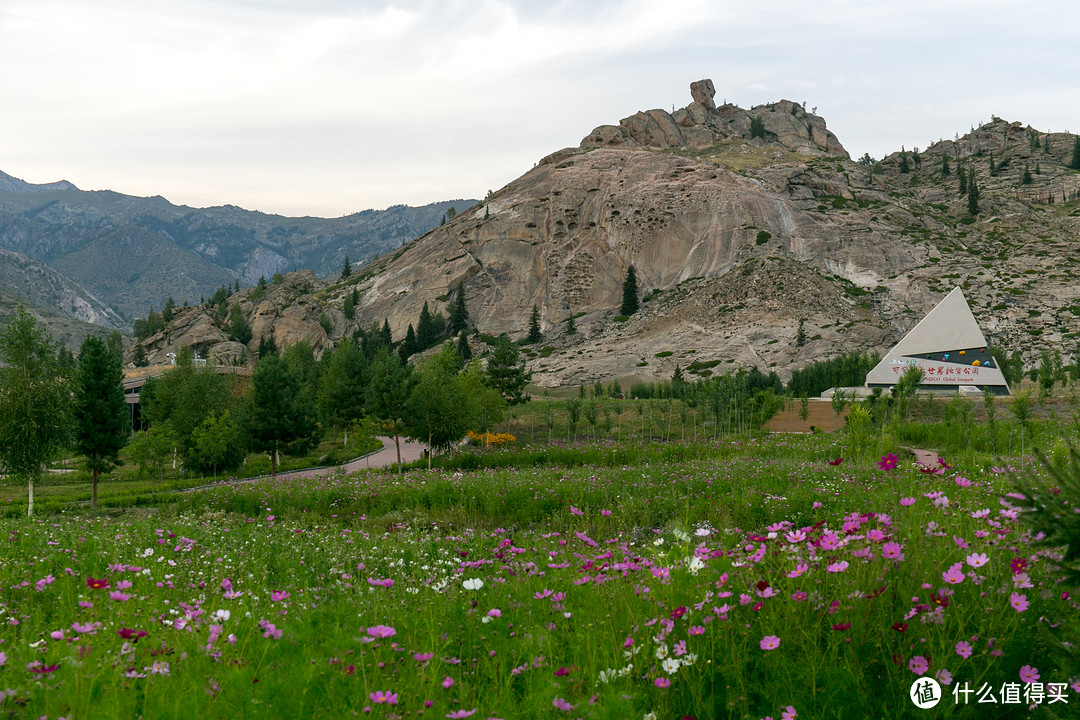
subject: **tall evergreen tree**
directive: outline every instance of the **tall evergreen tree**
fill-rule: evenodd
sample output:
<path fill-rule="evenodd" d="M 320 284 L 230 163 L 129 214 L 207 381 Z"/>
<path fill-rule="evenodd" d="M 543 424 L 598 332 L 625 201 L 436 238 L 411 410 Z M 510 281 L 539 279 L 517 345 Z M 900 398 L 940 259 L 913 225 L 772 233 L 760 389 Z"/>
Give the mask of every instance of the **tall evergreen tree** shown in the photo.
<path fill-rule="evenodd" d="M 979 192 L 973 167 L 969 170 L 968 187 L 968 200 L 967 209 L 969 214 L 973 216 L 979 214 Z"/>
<path fill-rule="evenodd" d="M 623 284 L 622 303 L 620 309 L 620 314 L 626 316 L 633 315 L 639 308 L 638 290 L 636 278 L 636 274 L 634 266 L 630 264 Z"/>
<path fill-rule="evenodd" d="M 438 335 L 438 332 L 435 327 L 434 320 L 429 309 L 428 303 L 425 301 L 419 316 L 416 331 L 416 341 L 420 351 L 425 350 L 434 345 Z"/>
<path fill-rule="evenodd" d="M 236 342 L 246 345 L 252 340 L 252 330 L 241 310 L 239 302 L 232 306 L 230 313 L 230 322 L 229 326 L 230 334 Z"/>
<path fill-rule="evenodd" d="M 320 413 L 326 426 L 346 428 L 352 423 L 360 419 L 363 413 L 367 380 L 366 367 L 362 351 L 351 338 L 346 338 L 333 349 L 326 365 L 318 379 L 318 391 L 317 400 Z"/>
<path fill-rule="evenodd" d="M 377 344 L 389 349 L 392 344 L 392 336 L 390 327 L 387 318 L 384 318 L 384 322 L 377 336 Z"/>
<path fill-rule="evenodd" d="M 352 319 L 355 315 L 355 300 L 353 294 L 346 294 L 343 303 L 343 314 L 348 319 Z"/>
<path fill-rule="evenodd" d="M 941 173 L 943 177 L 948 177 L 950 174 L 950 168 L 948 160 L 948 156 L 946 152 L 943 156 Z"/>
<path fill-rule="evenodd" d="M 172 297 L 170 296 L 166 303 L 162 313 L 162 320 L 166 323 L 171 322 L 174 316 L 175 303 Z"/>
<path fill-rule="evenodd" d="M 534 305 L 531 313 L 528 334 L 527 338 L 529 343 L 537 343 L 541 341 L 542 337 L 540 325 L 540 316 L 538 306 Z"/>
<path fill-rule="evenodd" d="M 402 366 L 393 354 L 384 349 L 373 360 L 371 368 L 371 377 L 367 391 L 367 412 L 382 423 L 383 431 L 393 436 L 397 452 L 398 472 L 401 473 L 400 437 L 406 430 L 410 398 L 415 380 L 411 366 Z"/>
<path fill-rule="evenodd" d="M 71 387 L 60 371 L 48 331 L 20 305 L 0 335 L 0 461 L 7 474 L 27 479 L 28 485 L 28 515 L 33 515 L 34 481 L 41 476 L 43 464 L 68 441 L 71 433 L 72 417 Z"/>
<path fill-rule="evenodd" d="M 569 336 L 577 333 L 574 316 L 572 313 L 567 320 L 567 326 L 566 332 Z"/>
<path fill-rule="evenodd" d="M 1080 136 L 1077 136 L 1074 140 L 1074 144 L 1071 159 L 1068 167 L 1076 170 L 1080 170 Z"/>
<path fill-rule="evenodd" d="M 910 173 L 910 167 L 908 157 L 906 151 L 902 148 L 899 161 L 899 172 L 902 174 L 906 174 Z"/>
<path fill-rule="evenodd" d="M 119 463 L 118 453 L 127 442 L 131 430 L 129 416 L 122 385 L 123 373 L 120 360 L 99 337 L 88 336 L 82 346 L 76 375 L 74 404 L 76 425 L 75 429 L 76 451 L 86 457 L 86 466 L 91 475 L 92 489 L 92 507 L 96 509 L 99 474 L 108 472 Z"/>
<path fill-rule="evenodd" d="M 467 364 L 473 358 L 473 354 L 468 342 L 467 332 L 463 330 L 458 334 L 457 349 L 458 353 L 463 365 Z"/>
<path fill-rule="evenodd" d="M 271 476 L 276 474 L 278 453 L 291 443 L 312 437 L 317 429 L 314 408 L 306 402 L 301 386 L 299 374 L 291 369 L 283 358 L 273 354 L 261 359 L 252 376 L 252 389 L 249 431 L 256 449 L 269 452 L 271 460 Z"/>
<path fill-rule="evenodd" d="M 418 352 L 419 348 L 416 335 L 411 323 L 408 327 L 405 337 L 399 346 L 398 351 L 400 360 L 403 365 L 414 353 Z"/>
<path fill-rule="evenodd" d="M 450 312 L 449 323 L 449 333 L 455 337 L 462 331 L 467 329 L 469 318 L 468 312 L 465 301 L 465 292 L 463 286 L 463 282 L 460 282 L 456 290 L 454 304 Z"/>
<path fill-rule="evenodd" d="M 260 359 L 270 355 L 276 355 L 278 351 L 275 338 L 272 332 L 261 337 L 257 352 Z"/>
<path fill-rule="evenodd" d="M 963 167 L 958 165 L 957 173 L 958 181 L 958 195 L 962 197 L 967 194 L 967 174 L 964 170 Z"/>
<path fill-rule="evenodd" d="M 117 330 L 113 330 L 107 335 L 105 342 L 110 352 L 118 358 L 122 366 L 124 351 L 124 342 L 121 333 Z"/>
<path fill-rule="evenodd" d="M 486 384 L 499 392 L 509 405 L 514 405 L 526 402 L 529 399 L 524 390 L 531 379 L 531 372 L 526 370 L 524 360 L 520 355 L 518 346 L 503 334 L 497 339 L 494 350 L 488 361 L 486 374 L 487 378 Z"/>
<path fill-rule="evenodd" d="M 341 276 L 342 280 L 349 278 L 351 275 L 351 268 L 349 259 L 348 254 L 346 254 L 342 271 Z"/>

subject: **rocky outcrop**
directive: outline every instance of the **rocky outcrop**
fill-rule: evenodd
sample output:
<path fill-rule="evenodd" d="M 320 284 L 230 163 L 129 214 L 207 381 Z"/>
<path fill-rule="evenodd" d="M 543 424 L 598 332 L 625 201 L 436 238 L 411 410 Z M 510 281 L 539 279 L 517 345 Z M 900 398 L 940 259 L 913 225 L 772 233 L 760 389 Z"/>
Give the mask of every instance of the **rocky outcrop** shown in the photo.
<path fill-rule="evenodd" d="M 847 158 L 848 154 L 839 141 L 826 127 L 824 119 L 807 111 L 798 104 L 786 100 L 745 110 L 729 103 L 717 108 L 714 101 L 715 90 L 711 80 L 705 79 L 690 84 L 692 102 L 687 107 L 671 113 L 658 109 L 637 113 L 620 121 L 618 126 L 604 125 L 597 128 L 581 141 L 580 150 L 609 147 L 658 149 L 679 148 L 704 149 L 720 141 L 733 139 L 758 140 L 761 144 L 774 143 L 784 149 L 810 155 L 832 154 Z M 755 132 L 752 123 L 755 119 L 762 123 L 761 131 Z"/>

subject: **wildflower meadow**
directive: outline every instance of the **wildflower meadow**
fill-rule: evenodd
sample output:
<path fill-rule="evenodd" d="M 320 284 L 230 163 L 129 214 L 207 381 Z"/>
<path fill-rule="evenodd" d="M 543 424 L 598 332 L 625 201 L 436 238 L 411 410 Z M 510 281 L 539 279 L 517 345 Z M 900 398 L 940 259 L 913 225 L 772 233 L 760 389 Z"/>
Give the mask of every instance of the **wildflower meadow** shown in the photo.
<path fill-rule="evenodd" d="M 660 460 L 665 445 L 644 442 L 634 464 L 414 470 L 225 483 L 131 511 L 4 519 L 0 579 L 0 711 L 11 717 L 84 718 L 274 717 L 666 719 L 923 717 L 910 695 L 914 682 L 933 678 L 942 694 L 925 717 L 1071 717 L 1080 703 L 1080 678 L 1069 676 L 1045 645 L 1064 619 L 1076 620 L 1076 591 L 1054 570 L 1055 550 L 1037 547 L 1019 517 L 1014 474 L 1053 484 L 1040 465 L 1020 458 L 1018 468 L 952 465 L 947 457 L 920 467 L 907 454 L 860 462 L 842 458 L 821 434 L 699 441 L 683 460 Z"/>

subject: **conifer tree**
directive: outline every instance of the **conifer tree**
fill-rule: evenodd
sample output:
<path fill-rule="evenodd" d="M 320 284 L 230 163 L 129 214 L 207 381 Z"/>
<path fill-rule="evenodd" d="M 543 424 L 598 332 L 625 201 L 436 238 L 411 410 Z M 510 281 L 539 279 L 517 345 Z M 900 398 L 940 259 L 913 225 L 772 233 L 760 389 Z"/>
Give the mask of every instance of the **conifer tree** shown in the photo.
<path fill-rule="evenodd" d="M 1032 175 L 1026 162 L 1021 180 L 1021 184 L 1030 184 L 1033 182 Z"/>
<path fill-rule="evenodd" d="M 947 153 L 943 155 L 942 164 L 942 168 L 941 172 L 943 177 L 948 177 L 950 174 L 950 168 L 948 160 L 948 156 Z"/>
<path fill-rule="evenodd" d="M 423 351 L 435 344 L 438 334 L 438 330 L 435 326 L 434 320 L 429 308 L 428 303 L 425 301 L 420 314 L 416 329 L 416 341 L 419 351 Z"/>
<path fill-rule="evenodd" d="M 571 335 L 576 334 L 577 330 L 573 314 L 567 320 L 567 327 L 566 334 Z"/>
<path fill-rule="evenodd" d="M 76 450 L 86 457 L 86 467 L 91 472 L 92 492 L 92 507 L 97 508 L 97 487 L 100 474 L 109 471 L 119 462 L 118 453 L 126 443 L 130 433 L 129 418 L 122 385 L 123 373 L 119 359 L 98 337 L 90 336 L 82 343 L 75 385 Z"/>
<path fill-rule="evenodd" d="M 467 332 L 463 330 L 458 334 L 457 351 L 463 365 L 467 364 L 473 358 L 473 354 L 468 342 Z"/>
<path fill-rule="evenodd" d="M 301 387 L 301 379 L 298 372 L 289 367 L 285 359 L 273 354 L 261 360 L 252 376 L 252 389 L 249 431 L 256 448 L 268 452 L 271 459 L 271 476 L 276 474 L 278 452 L 295 441 L 310 438 L 317 429 L 315 409 Z"/>
<path fill-rule="evenodd" d="M 531 379 L 531 373 L 525 369 L 524 359 L 520 355 L 518 346 L 505 335 L 498 337 L 493 353 L 488 361 L 486 373 L 488 386 L 498 391 L 510 406 L 528 401 L 528 397 L 525 393 L 525 387 Z"/>
<path fill-rule="evenodd" d="M 620 309 L 620 314 L 626 316 L 630 316 L 637 312 L 639 308 L 638 290 L 637 285 L 635 269 L 633 265 L 629 265 L 623 287 L 622 302 Z"/>
<path fill-rule="evenodd" d="M 449 334 L 456 336 L 462 331 L 467 329 L 469 318 L 468 311 L 465 302 L 465 294 L 462 280 L 459 284 L 456 290 L 454 304 L 450 312 L 449 323 Z"/>
<path fill-rule="evenodd" d="M 540 326 L 540 318 L 538 306 L 534 304 L 531 315 L 528 334 L 527 338 L 529 343 L 537 343 L 541 341 L 542 337 Z"/>
<path fill-rule="evenodd" d="M 400 436 L 404 433 L 409 415 L 409 401 L 415 381 L 411 366 L 402 366 L 394 355 L 384 349 L 373 360 L 371 368 L 371 378 L 367 391 L 367 412 L 383 423 L 383 430 L 394 437 L 397 454 L 399 475 L 401 472 Z"/>
<path fill-rule="evenodd" d="M 352 319 L 355 315 L 355 301 L 352 294 L 346 294 L 343 304 L 343 314 L 348 319 Z"/>
<path fill-rule="evenodd" d="M 418 343 L 416 334 L 411 323 L 408 327 L 405 337 L 399 346 L 398 350 L 401 363 L 404 364 L 410 357 L 421 349 Z"/>
<path fill-rule="evenodd" d="M 1071 160 L 1068 167 L 1071 169 L 1080 170 L 1080 136 L 1078 136 L 1074 139 L 1074 143 Z"/>
<path fill-rule="evenodd" d="M 342 271 L 341 276 L 342 280 L 349 278 L 351 275 L 351 268 L 349 259 L 348 254 L 346 254 Z"/>
<path fill-rule="evenodd" d="M 899 172 L 902 174 L 906 174 L 910 173 L 910 169 L 908 157 L 906 151 L 902 148 L 899 161 Z"/>
<path fill-rule="evenodd" d="M 377 340 L 377 344 L 380 344 L 389 350 L 392 344 L 392 333 L 387 318 L 384 318 L 384 322 L 378 334 Z"/>
<path fill-rule="evenodd" d="M 974 167 L 969 170 L 968 187 L 968 200 L 967 209 L 969 214 L 973 216 L 979 213 L 979 193 L 974 172 Z"/>

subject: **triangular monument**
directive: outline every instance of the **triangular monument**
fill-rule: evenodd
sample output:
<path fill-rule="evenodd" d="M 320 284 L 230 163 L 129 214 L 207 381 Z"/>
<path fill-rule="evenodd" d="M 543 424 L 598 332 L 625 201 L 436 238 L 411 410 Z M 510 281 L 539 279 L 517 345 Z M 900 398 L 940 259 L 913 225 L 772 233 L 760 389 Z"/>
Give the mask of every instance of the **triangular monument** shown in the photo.
<path fill-rule="evenodd" d="M 964 386 L 978 390 L 988 389 L 997 394 L 1010 394 L 1009 387 L 997 363 L 988 351 L 984 335 L 979 327 L 961 290 L 958 286 L 951 292 L 892 348 L 875 368 L 867 375 L 866 387 L 890 388 L 898 382 L 906 369 L 913 365 L 923 369 L 924 377 L 920 387 L 944 391 L 953 390 L 960 392 Z"/>

